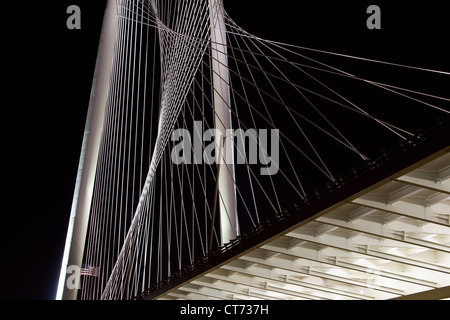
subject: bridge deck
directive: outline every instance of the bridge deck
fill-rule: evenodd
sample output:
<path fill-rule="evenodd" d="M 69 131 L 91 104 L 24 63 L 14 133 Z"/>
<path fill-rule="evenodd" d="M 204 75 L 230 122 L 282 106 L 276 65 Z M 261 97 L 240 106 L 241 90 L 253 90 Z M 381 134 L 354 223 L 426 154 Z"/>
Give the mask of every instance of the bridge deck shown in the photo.
<path fill-rule="evenodd" d="M 142 294 L 140 298 L 151 299 L 384 299 L 408 298 L 419 299 L 435 299 L 450 298 L 450 164 L 449 127 L 414 147 L 408 148 L 333 191 L 326 194 L 295 210 L 289 210 L 270 226 L 243 237 L 239 243 L 209 258 L 162 285 Z"/>

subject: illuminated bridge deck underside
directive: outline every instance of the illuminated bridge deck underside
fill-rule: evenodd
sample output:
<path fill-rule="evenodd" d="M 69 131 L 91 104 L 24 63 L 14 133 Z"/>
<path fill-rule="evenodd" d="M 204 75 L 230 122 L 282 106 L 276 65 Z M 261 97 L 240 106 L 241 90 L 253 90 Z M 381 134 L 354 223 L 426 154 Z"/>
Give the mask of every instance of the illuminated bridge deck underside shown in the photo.
<path fill-rule="evenodd" d="M 385 163 L 368 174 L 328 196 L 318 199 L 301 213 L 290 215 L 283 224 L 273 226 L 272 230 L 253 236 L 247 244 L 243 243 L 217 257 L 214 263 L 202 266 L 167 285 L 147 293 L 143 297 L 149 299 L 280 299 L 284 300 L 301 299 L 393 299 L 397 298 L 438 299 L 450 298 L 450 150 L 446 130 L 439 140 L 429 141 Z"/>

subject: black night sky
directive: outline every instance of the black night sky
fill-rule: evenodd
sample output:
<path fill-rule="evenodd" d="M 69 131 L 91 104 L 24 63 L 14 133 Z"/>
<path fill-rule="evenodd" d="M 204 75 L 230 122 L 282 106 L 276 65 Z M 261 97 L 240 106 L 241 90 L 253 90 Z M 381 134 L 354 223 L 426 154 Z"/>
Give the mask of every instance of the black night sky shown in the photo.
<path fill-rule="evenodd" d="M 2 133 L 1 252 L 0 299 L 54 299 L 64 246 L 90 92 L 105 1 L 95 0 L 62 0 L 58 1 L 15 1 L 4 5 L 2 20 L 2 73 L 1 107 Z M 442 1 L 413 2 L 409 1 L 341 1 L 307 1 L 225 0 L 225 7 L 231 17 L 244 29 L 261 37 L 308 47 L 450 72 L 448 37 L 450 29 Z M 367 14 L 366 9 L 371 3 L 381 7 L 381 30 L 368 30 L 366 26 Z M 81 30 L 68 30 L 66 26 L 67 6 L 77 4 L 81 9 Z M 441 94 L 449 88 L 439 80 L 429 80 L 428 85 L 431 91 Z"/>

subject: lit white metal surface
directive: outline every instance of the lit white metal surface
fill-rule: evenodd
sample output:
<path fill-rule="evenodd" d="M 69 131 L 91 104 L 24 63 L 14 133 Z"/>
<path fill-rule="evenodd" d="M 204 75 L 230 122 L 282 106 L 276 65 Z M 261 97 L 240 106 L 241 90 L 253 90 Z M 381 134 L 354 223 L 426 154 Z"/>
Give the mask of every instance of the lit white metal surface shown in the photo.
<path fill-rule="evenodd" d="M 73 288 L 67 286 L 66 281 L 67 277 L 72 275 L 67 274 L 67 267 L 73 265 L 81 268 L 86 236 L 88 224 L 97 163 L 103 126 L 105 109 L 108 92 L 117 28 L 118 20 L 115 0 L 109 0 L 106 6 L 102 28 L 91 94 L 78 170 L 66 240 L 57 292 L 56 299 L 76 299 L 78 290 L 76 289 L 77 285 Z"/>
<path fill-rule="evenodd" d="M 403 175 L 386 180 L 383 184 L 353 199 L 343 201 L 340 205 L 309 222 L 298 227 L 291 232 L 285 233 L 231 261 L 163 295 L 158 299 L 319 299 L 392 299 L 406 296 L 419 297 L 437 297 L 442 300 L 450 296 L 450 155 L 448 151 L 444 154 Z"/>
<path fill-rule="evenodd" d="M 211 51 L 213 76 L 214 98 L 215 128 L 224 136 L 228 130 L 232 129 L 229 86 L 229 76 L 227 52 L 226 39 L 226 29 L 225 25 L 223 0 L 209 0 L 211 31 Z M 236 198 L 234 165 L 232 160 L 234 159 L 233 148 L 228 148 L 222 147 L 224 160 L 219 159 L 218 166 L 222 166 L 218 178 L 218 187 L 219 197 L 218 199 L 220 210 L 221 241 L 222 245 L 228 243 L 239 235 L 239 226 L 237 216 Z M 216 138 L 216 151 L 221 148 L 221 140 Z"/>

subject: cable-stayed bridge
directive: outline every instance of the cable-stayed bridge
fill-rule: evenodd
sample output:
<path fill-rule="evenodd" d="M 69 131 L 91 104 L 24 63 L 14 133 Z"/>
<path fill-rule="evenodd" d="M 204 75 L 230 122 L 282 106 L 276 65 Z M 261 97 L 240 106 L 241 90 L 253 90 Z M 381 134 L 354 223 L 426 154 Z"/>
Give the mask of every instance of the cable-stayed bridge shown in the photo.
<path fill-rule="evenodd" d="M 450 297 L 450 201 L 448 123 L 450 104 L 448 92 L 423 90 L 428 82 L 449 83 L 449 72 L 347 55 L 264 39 L 245 31 L 229 16 L 220 0 L 125 0 L 108 2 L 105 14 L 62 270 L 58 297 L 70 299 L 123 299 L 143 298 L 184 299 L 388 299 L 422 294 L 437 298 Z M 67 286 L 69 266 L 83 266 L 79 290 Z"/>

